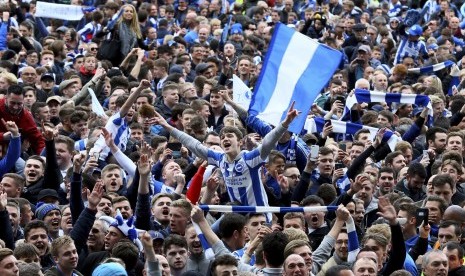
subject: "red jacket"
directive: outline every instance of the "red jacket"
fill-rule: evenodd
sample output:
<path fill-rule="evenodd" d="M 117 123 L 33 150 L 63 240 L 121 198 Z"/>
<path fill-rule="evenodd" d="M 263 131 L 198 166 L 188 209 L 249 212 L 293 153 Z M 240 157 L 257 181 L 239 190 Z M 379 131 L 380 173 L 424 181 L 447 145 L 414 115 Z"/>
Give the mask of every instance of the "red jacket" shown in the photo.
<path fill-rule="evenodd" d="M 6 98 L 0 100 L 0 118 L 2 118 L 6 121 L 14 121 L 17 125 L 23 138 L 29 140 L 29 141 L 34 152 L 39 156 L 45 145 L 45 140 L 41 133 L 37 127 L 32 115 L 27 109 L 23 109 L 18 115 L 14 115 L 8 112 L 6 108 Z M 0 144 L 4 145 L 8 142 L 3 140 L 3 134 L 8 131 L 5 126 L 0 122 Z"/>

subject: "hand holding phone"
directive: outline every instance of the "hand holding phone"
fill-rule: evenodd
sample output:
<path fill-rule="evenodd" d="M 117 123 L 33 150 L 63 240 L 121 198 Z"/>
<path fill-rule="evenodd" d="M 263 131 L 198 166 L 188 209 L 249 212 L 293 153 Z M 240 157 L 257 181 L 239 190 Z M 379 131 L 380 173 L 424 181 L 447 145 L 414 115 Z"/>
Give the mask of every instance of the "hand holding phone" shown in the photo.
<path fill-rule="evenodd" d="M 317 145 L 312 145 L 310 148 L 310 160 L 313 161 L 317 161 L 318 157 L 319 150 L 319 146 Z"/>
<path fill-rule="evenodd" d="M 416 225 L 419 226 L 423 223 L 424 226 L 429 224 L 429 219 L 428 221 L 429 215 L 429 209 L 425 208 L 418 208 L 416 212 Z"/>

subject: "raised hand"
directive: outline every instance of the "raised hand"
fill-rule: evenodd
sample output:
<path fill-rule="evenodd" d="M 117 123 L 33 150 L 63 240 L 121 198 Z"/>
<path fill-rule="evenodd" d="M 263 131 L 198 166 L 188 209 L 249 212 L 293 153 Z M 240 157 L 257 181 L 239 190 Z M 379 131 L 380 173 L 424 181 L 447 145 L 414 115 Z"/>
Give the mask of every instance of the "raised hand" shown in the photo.
<path fill-rule="evenodd" d="M 326 122 L 323 128 L 322 137 L 323 138 L 327 138 L 333 131 L 333 127 L 331 123 L 327 122 Z"/>
<path fill-rule="evenodd" d="M 74 154 L 73 161 L 73 168 L 74 172 L 79 173 L 80 173 L 82 167 L 85 161 L 86 156 L 84 154 L 80 153 L 75 155 Z"/>
<path fill-rule="evenodd" d="M 150 172 L 150 165 L 149 158 L 147 154 L 142 154 L 138 162 L 138 166 L 139 174 L 142 176 L 147 176 Z"/>
<path fill-rule="evenodd" d="M 201 221 L 205 220 L 204 214 L 202 210 L 196 205 L 192 205 L 191 217 L 192 221 L 196 223 L 200 223 Z"/>
<path fill-rule="evenodd" d="M 285 194 L 289 192 L 290 186 L 289 188 L 289 183 L 287 177 L 286 178 L 283 174 L 279 174 L 279 176 L 276 171 L 277 177 L 277 181 L 280 187 L 281 191 L 281 192 Z"/>
<path fill-rule="evenodd" d="M 153 242 L 151 237 L 147 230 L 146 232 L 141 235 L 140 238 L 141 241 L 144 248 L 145 249 L 152 249 L 153 247 Z"/>
<path fill-rule="evenodd" d="M 388 221 L 390 225 L 395 225 L 397 222 L 396 217 L 397 219 L 397 214 L 395 209 L 394 207 L 389 201 L 386 197 L 380 195 L 378 205 L 379 212 L 377 212 L 378 216 L 382 217 Z"/>
<path fill-rule="evenodd" d="M 154 121 L 154 123 L 160 125 L 165 128 L 165 129 L 170 130 L 173 128 L 159 113 L 155 111 L 155 116 L 153 117 Z"/>
<path fill-rule="evenodd" d="M 294 109 L 295 102 L 294 100 L 288 110 L 285 120 L 283 122 L 282 121 L 283 127 L 287 128 L 292 122 L 300 113 L 298 110 Z"/>
<path fill-rule="evenodd" d="M 212 174 L 207 180 L 206 184 L 207 190 L 213 192 L 217 191 L 218 187 L 220 182 L 219 183 L 219 178 L 215 176 Z"/>
<path fill-rule="evenodd" d="M 97 210 L 97 207 L 104 193 L 104 187 L 103 182 L 100 178 L 100 180 L 97 180 L 95 185 L 91 193 L 88 191 L 87 197 L 88 201 L 88 208 L 92 210 Z"/>
<path fill-rule="evenodd" d="M 44 121 L 42 121 L 41 124 L 42 130 L 42 134 L 44 138 L 48 141 L 52 141 L 54 138 L 56 134 L 53 129 L 44 125 Z"/>
<path fill-rule="evenodd" d="M 374 148 L 380 147 L 379 146 L 382 142 L 382 140 L 384 136 L 385 132 L 386 134 L 387 129 L 385 127 L 380 129 L 379 130 L 377 133 L 372 145 L 373 145 Z"/>
<path fill-rule="evenodd" d="M 150 83 L 149 81 L 144 79 L 145 80 L 142 80 L 139 86 L 140 88 L 145 89 L 150 88 Z"/>
<path fill-rule="evenodd" d="M 138 146 L 137 145 L 137 150 L 141 155 L 144 154 L 148 156 L 151 156 L 152 150 L 152 149 L 149 144 L 144 141 L 142 142 L 140 147 Z"/>
<path fill-rule="evenodd" d="M 336 216 L 340 221 L 344 221 L 344 222 L 348 220 L 350 216 L 350 213 L 346 207 L 345 208 L 342 204 L 340 205 L 339 205 L 337 210 L 336 211 Z"/>
<path fill-rule="evenodd" d="M 106 73 L 104 68 L 102 67 L 98 67 L 96 70 L 95 74 L 94 75 L 93 80 L 96 81 L 100 78 Z"/>
<path fill-rule="evenodd" d="M 228 103 L 232 101 L 231 96 L 230 98 L 229 94 L 227 90 L 221 90 L 217 93 L 223 98 L 224 101 Z"/>
<path fill-rule="evenodd" d="M 113 138 L 110 132 L 104 127 L 102 127 L 101 130 L 102 130 L 102 134 L 104 138 L 106 145 L 111 148 L 112 145 L 116 146 L 114 142 Z"/>
<path fill-rule="evenodd" d="M 98 167 L 98 160 L 93 156 L 91 156 L 87 161 L 82 172 L 87 174 L 92 173 L 93 170 Z"/>
<path fill-rule="evenodd" d="M 349 179 L 351 184 L 350 185 L 350 189 L 354 194 L 361 190 L 362 186 L 362 183 L 367 180 L 368 180 L 368 177 L 365 175 L 361 174 L 361 175 L 356 176 L 355 180 Z"/>
<path fill-rule="evenodd" d="M 6 192 L 0 191 L 0 211 L 2 211 L 6 209 L 7 203 L 7 196 Z"/>
<path fill-rule="evenodd" d="M 160 161 L 163 165 L 167 160 L 172 159 L 172 153 L 173 151 L 171 149 L 167 148 L 165 149 L 164 149 L 162 154 L 160 156 Z"/>
<path fill-rule="evenodd" d="M 6 127 L 7 131 L 9 131 L 14 137 L 18 137 L 19 135 L 19 129 L 15 122 L 13 121 L 6 121 L 2 118 L 1 120 L 5 127 Z"/>

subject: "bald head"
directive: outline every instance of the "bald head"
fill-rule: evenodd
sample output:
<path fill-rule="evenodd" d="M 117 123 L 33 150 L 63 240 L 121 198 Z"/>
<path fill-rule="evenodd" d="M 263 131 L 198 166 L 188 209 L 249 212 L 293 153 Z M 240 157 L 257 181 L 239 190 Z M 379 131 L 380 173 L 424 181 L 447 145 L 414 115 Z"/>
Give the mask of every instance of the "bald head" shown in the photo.
<path fill-rule="evenodd" d="M 452 205 L 448 207 L 444 213 L 443 218 L 443 220 L 447 220 L 454 221 L 460 223 L 464 223 L 465 221 L 465 210 L 459 206 L 457 205 Z"/>
<path fill-rule="evenodd" d="M 295 254 L 290 254 L 285 260 L 283 265 L 284 269 L 283 275 L 285 276 L 298 275 L 307 276 L 309 275 L 309 271 L 305 264 L 305 262 L 303 258 L 299 255 Z"/>
<path fill-rule="evenodd" d="M 369 90 L 370 88 L 370 84 L 368 80 L 363 78 L 361 78 L 357 80 L 355 84 L 355 88 Z"/>

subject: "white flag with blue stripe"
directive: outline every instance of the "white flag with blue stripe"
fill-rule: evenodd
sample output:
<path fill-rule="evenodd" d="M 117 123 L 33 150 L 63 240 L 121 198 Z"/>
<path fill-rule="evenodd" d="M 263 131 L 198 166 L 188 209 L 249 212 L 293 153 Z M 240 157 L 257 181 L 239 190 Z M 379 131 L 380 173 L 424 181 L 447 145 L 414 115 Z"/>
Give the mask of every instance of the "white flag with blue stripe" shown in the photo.
<path fill-rule="evenodd" d="M 369 139 L 373 142 L 380 128 L 371 127 L 360 124 L 336 120 L 331 120 L 331 124 L 333 128 L 333 133 L 337 133 L 355 135 L 356 132 L 362 129 L 368 129 L 370 133 Z M 325 122 L 324 118 L 311 118 L 306 121 L 304 128 L 310 133 L 322 133 Z M 395 147 L 398 142 L 402 141 L 402 138 L 397 136 L 391 130 L 386 130 L 382 141 L 387 143 L 393 152 Z"/>
<path fill-rule="evenodd" d="M 233 98 L 235 103 L 239 105 L 243 108 L 247 110 L 249 108 L 252 95 L 252 93 L 250 89 L 239 77 L 234 74 L 233 77 Z"/>
<path fill-rule="evenodd" d="M 254 91 L 249 109 L 249 116 L 255 116 L 273 125 L 278 125 L 285 117 L 290 104 L 295 100 L 295 108 L 306 115 L 310 109 L 312 104 L 319 93 L 325 87 L 340 63 L 342 57 L 342 53 L 319 43 L 279 22 L 275 29 L 260 76 Z M 289 127 L 290 132 L 300 133 L 305 123 L 306 116 L 298 116 Z"/>
<path fill-rule="evenodd" d="M 362 89 L 355 89 L 355 93 L 347 98 L 343 115 L 341 116 L 341 120 L 347 120 L 353 106 L 358 103 L 386 102 L 388 104 L 394 103 L 413 104 L 424 107 L 429 108 L 427 124 L 431 125 L 433 121 L 433 110 L 432 105 L 430 99 L 427 95 L 407 94 L 395 93 L 389 93 L 370 91 Z"/>
<path fill-rule="evenodd" d="M 435 72 L 451 66 L 456 63 L 452 62 L 454 61 L 447 60 L 446 61 L 432 65 L 416 68 L 412 68 L 408 69 L 408 72 L 411 73 L 423 74 L 428 73 Z"/>

